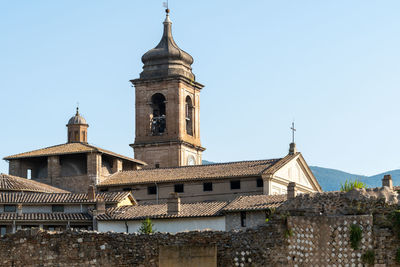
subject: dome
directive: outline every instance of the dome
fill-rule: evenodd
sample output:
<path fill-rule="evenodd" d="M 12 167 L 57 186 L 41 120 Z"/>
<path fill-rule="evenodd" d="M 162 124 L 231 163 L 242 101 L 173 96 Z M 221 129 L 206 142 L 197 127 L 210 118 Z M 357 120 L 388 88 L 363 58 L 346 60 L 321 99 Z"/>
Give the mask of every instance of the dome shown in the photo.
<path fill-rule="evenodd" d="M 67 125 L 82 124 L 87 125 L 87 123 L 85 119 L 79 114 L 79 109 L 78 107 L 75 115 L 76 116 L 71 117 L 70 120 L 69 120 Z"/>
<path fill-rule="evenodd" d="M 178 47 L 173 38 L 171 28 L 172 23 L 169 18 L 168 11 L 164 23 L 164 30 L 163 35 L 158 45 L 154 48 L 145 53 L 142 57 L 142 61 L 144 64 L 143 71 L 140 75 L 140 78 L 155 78 L 179 75 L 184 76 L 194 81 L 194 76 L 191 70 L 191 65 L 193 62 L 192 56 Z"/>

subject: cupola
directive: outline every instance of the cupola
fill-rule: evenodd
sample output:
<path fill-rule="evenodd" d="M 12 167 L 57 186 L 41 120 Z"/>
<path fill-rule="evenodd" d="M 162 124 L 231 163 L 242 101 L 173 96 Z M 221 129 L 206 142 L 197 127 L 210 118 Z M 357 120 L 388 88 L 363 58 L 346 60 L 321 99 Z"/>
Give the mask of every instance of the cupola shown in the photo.
<path fill-rule="evenodd" d="M 69 120 L 67 125 L 68 131 L 67 135 L 68 139 L 68 143 L 78 142 L 83 143 L 87 143 L 87 130 L 89 126 L 86 121 L 79 113 L 79 109 L 77 106 L 75 116 L 71 117 Z"/>
<path fill-rule="evenodd" d="M 164 27 L 163 35 L 158 45 L 154 48 L 145 53 L 142 57 L 143 66 L 143 70 L 139 77 L 142 79 L 161 78 L 177 76 L 183 76 L 191 80 L 195 79 L 191 66 L 193 62 L 192 56 L 178 47 L 173 38 L 171 27 L 172 23 L 169 17 L 169 8 L 166 11 L 166 17 L 163 23 Z"/>

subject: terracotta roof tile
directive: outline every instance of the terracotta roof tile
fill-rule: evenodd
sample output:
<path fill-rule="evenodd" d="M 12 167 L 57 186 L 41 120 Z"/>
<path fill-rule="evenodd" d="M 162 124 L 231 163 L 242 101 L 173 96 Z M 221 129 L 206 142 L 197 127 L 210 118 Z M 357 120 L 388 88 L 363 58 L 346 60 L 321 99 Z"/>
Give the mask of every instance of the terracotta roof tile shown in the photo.
<path fill-rule="evenodd" d="M 0 192 L 0 203 L 4 204 L 5 203 L 22 204 L 27 203 L 32 204 L 34 203 L 49 204 L 58 203 L 56 204 L 66 203 L 96 203 L 92 200 L 88 200 L 87 194 L 63 193 L 49 193 L 17 192 Z M 129 196 L 132 193 L 128 192 L 106 192 L 97 194 L 98 197 L 104 199 L 106 203 L 117 203 Z"/>
<path fill-rule="evenodd" d="M 189 203 L 181 204 L 181 211 L 177 214 L 168 214 L 167 209 L 167 204 L 144 205 L 130 206 L 126 206 L 115 208 L 107 209 L 107 214 L 99 215 L 98 220 L 106 221 L 109 220 L 141 220 L 147 218 L 156 218 L 160 219 L 165 218 L 173 218 L 196 217 L 205 217 L 216 216 L 221 215 L 220 212 L 227 204 L 227 202 L 199 202 L 197 203 Z"/>
<path fill-rule="evenodd" d="M 184 203 L 180 205 L 181 209 L 178 214 L 167 214 L 167 204 L 140 205 L 134 206 L 126 206 L 107 209 L 106 214 L 100 215 L 97 219 L 101 221 L 118 220 L 142 220 L 146 218 L 156 219 L 171 218 L 196 217 L 205 217 L 220 216 L 225 212 L 244 211 L 261 210 L 265 210 L 269 208 L 276 208 L 286 201 L 287 195 L 252 195 L 250 196 L 239 196 L 228 204 L 228 202 L 208 202 Z"/>
<path fill-rule="evenodd" d="M 0 191 L 16 191 L 33 192 L 56 193 L 69 193 L 69 192 L 52 186 L 35 181 L 20 177 L 4 174 L 0 174 Z"/>
<path fill-rule="evenodd" d="M 0 213 L 0 221 L 9 221 L 7 220 L 14 221 L 69 221 L 90 221 L 93 219 L 92 218 L 89 214 L 85 213 L 24 213 L 20 215 L 16 213 Z"/>
<path fill-rule="evenodd" d="M 264 210 L 270 208 L 274 208 L 279 207 L 282 203 L 286 201 L 288 195 L 284 194 L 285 195 L 258 195 L 240 196 L 228 204 L 223 210 L 226 212 L 242 211 L 259 210 Z"/>
<path fill-rule="evenodd" d="M 44 148 L 28 152 L 18 154 L 9 156 L 4 158 L 6 160 L 16 159 L 23 158 L 37 157 L 68 154 L 82 153 L 97 152 L 107 154 L 113 156 L 130 161 L 138 163 L 139 164 L 148 165 L 142 161 L 130 158 L 98 147 L 89 144 L 81 143 L 65 143 L 67 144 L 62 144 Z"/>
<path fill-rule="evenodd" d="M 258 176 L 263 174 L 267 170 L 282 160 L 283 159 L 269 159 L 267 160 L 245 161 L 237 162 L 190 166 L 167 168 L 144 169 L 140 170 L 118 172 L 113 174 L 98 185 L 100 187 L 114 185 L 123 185 L 160 182 L 181 181 L 187 181 L 199 179 L 213 179 L 239 177 L 254 176 Z"/>

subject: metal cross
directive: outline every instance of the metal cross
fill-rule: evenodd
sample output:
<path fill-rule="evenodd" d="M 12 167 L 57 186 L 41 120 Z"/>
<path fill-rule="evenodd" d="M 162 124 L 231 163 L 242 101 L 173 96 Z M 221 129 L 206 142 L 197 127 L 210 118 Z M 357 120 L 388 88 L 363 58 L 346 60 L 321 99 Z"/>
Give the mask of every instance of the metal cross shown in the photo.
<path fill-rule="evenodd" d="M 292 127 L 290 128 L 292 131 L 292 143 L 295 143 L 295 132 L 296 130 L 294 126 L 295 126 L 293 121 L 292 123 Z"/>

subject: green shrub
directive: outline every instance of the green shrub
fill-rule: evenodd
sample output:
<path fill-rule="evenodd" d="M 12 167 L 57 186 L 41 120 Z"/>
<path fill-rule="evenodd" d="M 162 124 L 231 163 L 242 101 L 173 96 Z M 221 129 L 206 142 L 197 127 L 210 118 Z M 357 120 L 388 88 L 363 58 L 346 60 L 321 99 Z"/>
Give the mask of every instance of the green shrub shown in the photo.
<path fill-rule="evenodd" d="M 291 228 L 287 228 L 289 229 L 286 229 L 284 234 L 285 236 L 285 238 L 289 238 L 289 237 L 293 236 L 294 233 L 292 229 Z"/>
<path fill-rule="evenodd" d="M 151 218 L 147 218 L 142 222 L 141 226 L 138 231 L 139 231 L 139 233 L 145 234 L 154 233 L 155 229 L 154 230 L 154 225 L 150 219 Z"/>
<path fill-rule="evenodd" d="M 354 224 L 350 226 L 350 241 L 351 247 L 355 250 L 357 250 L 359 247 L 360 242 L 362 238 L 362 230 L 360 227 L 360 226 Z"/>
<path fill-rule="evenodd" d="M 346 180 L 344 184 L 341 184 L 341 188 L 340 191 L 345 192 L 347 192 L 353 190 L 355 188 L 361 189 L 362 188 L 366 188 L 366 184 L 357 180 L 353 181 L 349 180 L 351 181 Z"/>
<path fill-rule="evenodd" d="M 396 257 L 395 259 L 397 263 L 400 263 L 400 247 L 398 250 L 397 248 Z"/>
<path fill-rule="evenodd" d="M 373 250 L 369 250 L 365 252 L 361 257 L 362 262 L 366 264 L 372 264 L 370 265 L 374 264 L 375 260 L 375 254 Z"/>

